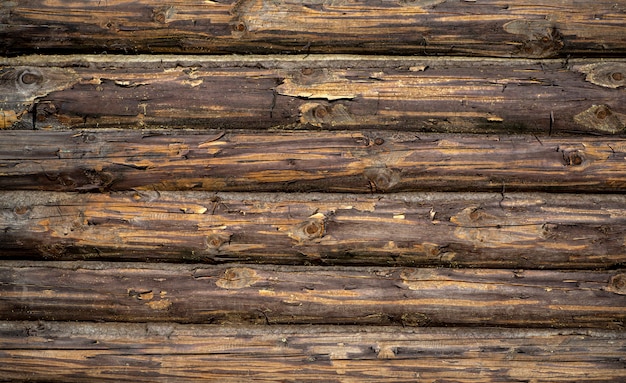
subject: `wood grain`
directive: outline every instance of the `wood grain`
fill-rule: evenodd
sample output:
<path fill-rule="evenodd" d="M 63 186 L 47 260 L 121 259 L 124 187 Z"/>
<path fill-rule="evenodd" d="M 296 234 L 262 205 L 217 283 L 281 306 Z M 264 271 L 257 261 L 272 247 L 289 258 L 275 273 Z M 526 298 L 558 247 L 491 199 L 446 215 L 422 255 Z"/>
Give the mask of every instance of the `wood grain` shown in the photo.
<path fill-rule="evenodd" d="M 1 128 L 26 129 L 101 128 L 159 128 L 322 129 L 390 129 L 406 131 L 485 133 L 531 133 L 545 135 L 571 133 L 622 134 L 626 125 L 626 62 L 622 60 L 520 60 L 345 56 L 314 56 L 222 56 L 208 57 L 186 56 L 36 56 L 0 59 L 0 92 Z"/>
<path fill-rule="evenodd" d="M 626 259 L 626 247 L 624 243 L 626 195 L 433 193 L 385 195 L 234 193 L 168 192 L 131 192 L 104 194 L 86 194 L 31 192 L 1 192 L 0 197 L 0 237 L 2 258 L 69 260 L 94 259 L 166 261 L 237 262 L 340 265 L 433 265 L 510 268 L 608 268 L 623 265 Z"/>
<path fill-rule="evenodd" d="M 7 262 L 0 264 L 0 320 L 99 321 L 208 323 L 223 324 L 251 323 L 258 324 L 335 324 L 429 326 L 457 325 L 470 326 L 553 327 L 623 328 L 626 317 L 626 276 L 623 272 L 561 271 L 482 269 L 359 268 L 303 267 L 234 265 L 230 266 L 102 263 Z"/>
<path fill-rule="evenodd" d="M 12 55 L 34 52 L 43 53 L 114 53 L 352 53 L 496 56 L 500 57 L 613 56 L 626 54 L 624 14 L 626 10 L 626 2 L 618 0 L 575 1 L 522 0 L 514 2 L 499 0 L 464 1 L 428 0 L 395 1 L 361 0 L 357 1 L 335 0 L 322 1 L 316 0 L 221 0 L 217 1 L 179 0 L 165 3 L 154 0 L 121 1 L 117 0 L 89 1 L 29 0 L 25 1 L 5 1 L 0 4 L 0 37 L 4 42 L 1 54 Z"/>
<path fill-rule="evenodd" d="M 381 382 L 436 381 L 478 382 L 509 381 L 557 382 L 566 380 L 580 382 L 606 382 L 626 379 L 624 352 L 626 345 L 626 338 L 623 331 L 472 328 L 435 328 L 291 326 L 225 326 L 165 324 L 30 322 L 0 322 L 0 372 L 4 379 L 76 382 L 117 381 L 123 377 L 139 382 L 193 382 L 203 379 L 223 382 L 258 381 L 275 381 L 278 377 L 285 382 Z"/>
<path fill-rule="evenodd" d="M 4 131 L 0 143 L 0 189 L 95 192 L 138 190 L 164 191 L 171 190 L 298 192 L 313 191 L 367 193 L 377 192 L 460 191 L 516 192 L 525 191 L 615 193 L 626 191 L 626 139 L 589 136 L 545 137 L 526 135 L 462 135 L 415 133 L 379 130 L 322 132 L 282 131 L 275 132 L 220 130 L 189 131 L 169 130 L 82 130 L 78 131 Z"/>

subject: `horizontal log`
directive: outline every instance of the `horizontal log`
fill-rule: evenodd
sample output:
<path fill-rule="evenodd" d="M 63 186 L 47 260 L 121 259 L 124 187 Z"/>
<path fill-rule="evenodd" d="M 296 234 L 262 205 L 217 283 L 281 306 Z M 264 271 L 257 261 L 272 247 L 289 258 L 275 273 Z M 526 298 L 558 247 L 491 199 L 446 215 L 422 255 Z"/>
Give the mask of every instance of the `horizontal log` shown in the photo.
<path fill-rule="evenodd" d="M 500 0 L 466 1 L 424 0 L 359 1 L 337 0 L 328 1 L 310 0 L 222 0 L 218 1 L 188 0 L 165 3 L 154 0 L 116 1 L 30 1 L 3 1 L 0 6 L 0 39 L 4 42 L 0 54 L 22 54 L 28 52 L 136 53 L 141 52 L 218 53 L 278 52 L 283 53 L 365 53 L 442 54 L 510 57 L 517 56 L 531 57 L 621 55 L 626 53 L 624 14 L 626 10 L 626 2 L 622 0 L 575 1 L 523 0 L 512 2 Z"/>
<path fill-rule="evenodd" d="M 19 322 L 0 322 L 0 373 L 4 379 L 86 382 L 100 381 L 177 382 L 195 381 L 199 379 L 226 382 L 254 381 L 345 382 L 455 381 L 462 382 L 524 381 L 541 382 L 570 381 L 583 382 L 614 382 L 626 379 L 625 359 L 626 337 L 622 331 L 581 330 L 545 330 L 478 328 L 413 328 L 293 326 L 247 327 L 165 324 L 146 324 Z"/>
<path fill-rule="evenodd" d="M 474 191 L 503 192 L 536 191 L 559 192 L 626 192 L 626 139 L 588 136 L 554 137 L 493 135 L 489 136 L 403 133 L 392 131 L 301 132 L 297 131 L 257 132 L 216 130 L 199 132 L 195 131 L 82 130 L 77 131 L 4 131 L 0 143 L 0 190 L 88 191 L 163 190 L 322 192 L 350 192 L 357 193 L 423 191 Z"/>
<path fill-rule="evenodd" d="M 346 265 L 434 265 L 513 268 L 609 268 L 623 265 L 626 260 L 626 209 L 626 195 L 524 194 L 487 194 L 463 193 L 376 195 L 365 196 L 322 194 L 222 194 L 191 192 L 135 192 L 107 194 L 74 194 L 35 192 L 0 192 L 0 253 L 3 258 L 73 260 L 86 258 L 124 260 L 227 262 Z"/>
<path fill-rule="evenodd" d="M 265 324 L 338 324 L 423 326 L 479 326 L 623 328 L 626 317 L 626 274 L 622 272 L 557 271 L 483 269 L 358 268 L 308 267 L 215 266 L 199 265 L 96 263 L 14 262 L 8 261 L 0 264 L 0 320 L 107 321 L 134 322 L 170 322 L 232 324 L 242 323 Z"/>
<path fill-rule="evenodd" d="M 228 56 L 206 57 L 166 56 L 30 56 L 0 59 L 0 127 L 25 129 L 123 127 L 156 128 L 164 127 L 265 129 L 270 128 L 342 129 L 385 128 L 404 131 L 530 133 L 546 135 L 571 132 L 603 134 L 622 134 L 626 125 L 626 61 L 570 60 L 521 60 L 338 56 Z"/>

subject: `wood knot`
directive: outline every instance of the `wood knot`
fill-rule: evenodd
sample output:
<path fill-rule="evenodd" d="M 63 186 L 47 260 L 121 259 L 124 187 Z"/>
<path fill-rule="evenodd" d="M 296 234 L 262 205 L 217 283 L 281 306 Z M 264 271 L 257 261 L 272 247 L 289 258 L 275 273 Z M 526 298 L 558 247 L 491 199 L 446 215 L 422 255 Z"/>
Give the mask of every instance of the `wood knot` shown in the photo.
<path fill-rule="evenodd" d="M 225 244 L 230 242 L 231 235 L 227 233 L 213 233 L 206 236 L 206 246 L 208 250 L 218 250 Z"/>
<path fill-rule="evenodd" d="M 469 219 L 470 222 L 475 222 L 473 223 L 480 222 L 486 220 L 493 220 L 494 216 L 485 212 L 484 212 L 482 208 L 473 208 L 469 210 L 468 209 L 467 215 Z"/>
<path fill-rule="evenodd" d="M 89 183 L 82 186 L 75 187 L 75 190 L 80 191 L 93 191 L 97 190 L 102 191 L 108 190 L 111 186 L 116 180 L 116 178 L 113 173 L 108 172 L 104 171 L 100 171 L 96 169 L 85 169 L 83 172 L 85 176 Z"/>
<path fill-rule="evenodd" d="M 297 225 L 290 231 L 289 236 L 294 239 L 300 242 L 306 241 L 310 241 L 321 238 L 325 235 L 325 216 L 320 213 L 316 213 L 308 218 L 307 220 Z"/>
<path fill-rule="evenodd" d="M 567 166 L 579 166 L 583 164 L 584 160 L 584 158 L 581 152 L 577 150 L 573 150 L 575 151 L 563 151 L 563 156 L 564 164 Z"/>
<path fill-rule="evenodd" d="M 352 125 L 356 122 L 354 117 L 345 105 L 341 104 L 313 103 L 306 103 L 300 106 L 300 122 L 303 124 L 309 124 L 318 127 L 322 127 L 328 125 L 334 126 L 337 125 Z"/>
<path fill-rule="evenodd" d="M 622 273 L 621 274 L 617 274 L 611 277 L 607 286 L 606 291 L 621 295 L 626 295 L 626 274 Z"/>
<path fill-rule="evenodd" d="M 44 259 L 52 259 L 61 258 L 66 252 L 66 246 L 61 243 L 54 243 L 50 244 L 44 244 L 36 245 L 36 249 Z"/>
<path fill-rule="evenodd" d="M 23 216 L 30 212 L 32 210 L 27 206 L 18 206 L 13 209 L 14 213 L 18 216 Z"/>
<path fill-rule="evenodd" d="M 323 238 L 325 230 L 325 225 L 323 219 L 313 218 L 301 223 L 299 228 L 302 233 L 302 237 L 306 239 L 311 240 L 318 238 Z"/>
<path fill-rule="evenodd" d="M 34 68 L 25 68 L 14 74 L 15 88 L 18 94 L 25 95 L 36 93 L 42 86 L 44 82 L 44 76 L 38 69 Z"/>
<path fill-rule="evenodd" d="M 601 104 L 603 105 L 593 105 L 588 109 L 574 116 L 574 121 L 578 124 L 588 129 L 589 128 L 599 131 L 615 134 L 623 132 L 626 121 L 626 116 L 614 113 L 608 105 Z"/>
<path fill-rule="evenodd" d="M 313 239 L 322 237 L 324 233 L 324 225 L 323 221 L 319 220 L 313 220 L 306 222 L 303 226 L 303 232 L 308 239 Z"/>
<path fill-rule="evenodd" d="M 61 174 L 55 179 L 57 183 L 65 189 L 66 188 L 74 188 L 77 184 L 77 182 L 68 174 L 63 173 L 65 174 Z"/>
<path fill-rule="evenodd" d="M 540 39 L 527 41 L 523 43 L 519 51 L 519 55 L 524 56 L 540 58 L 553 57 L 558 56 L 559 51 L 563 48 L 562 36 L 554 27 L 548 36 L 544 36 Z"/>
<path fill-rule="evenodd" d="M 328 116 L 330 114 L 329 109 L 327 106 L 319 105 L 314 109 L 314 116 L 319 120 L 325 120 Z"/>
<path fill-rule="evenodd" d="M 422 327 L 427 326 L 431 323 L 431 319 L 426 314 L 420 313 L 405 313 L 401 315 L 401 325 L 409 327 Z"/>
<path fill-rule="evenodd" d="M 231 26 L 234 33 L 235 34 L 241 36 L 248 30 L 248 28 L 245 22 L 241 21 L 237 21 Z"/>
<path fill-rule="evenodd" d="M 564 46 L 562 34 L 558 30 L 551 22 L 544 20 L 514 20 L 504 24 L 503 28 L 506 32 L 522 36 L 526 38 L 514 53 L 517 56 L 541 58 L 557 56 L 559 52 Z"/>
<path fill-rule="evenodd" d="M 153 12 L 152 19 L 156 22 L 161 24 L 165 24 L 169 22 L 174 14 L 174 8 L 170 6 L 171 7 L 163 7 L 154 9 Z"/>
<path fill-rule="evenodd" d="M 364 171 L 364 175 L 369 182 L 372 191 L 381 191 L 385 192 L 390 190 L 401 181 L 400 171 L 386 167 L 376 167 L 366 168 Z"/>
<path fill-rule="evenodd" d="M 602 120 L 606 118 L 611 115 L 611 111 L 606 106 L 602 105 L 596 109 L 595 114 L 597 118 Z"/>
<path fill-rule="evenodd" d="M 18 83 L 29 86 L 30 85 L 34 85 L 39 84 L 43 82 L 43 75 L 37 69 L 29 68 L 24 70 L 18 75 L 17 79 Z"/>
<path fill-rule="evenodd" d="M 626 80 L 624 77 L 624 73 L 626 73 L 626 63 L 618 62 L 599 62 L 601 63 L 596 63 L 584 65 L 577 68 L 578 71 L 586 74 L 585 80 L 599 86 L 615 89 L 626 85 Z"/>
<path fill-rule="evenodd" d="M 134 202 L 153 202 L 159 200 L 161 194 L 157 191 L 144 191 L 138 192 L 136 191 L 131 194 L 127 196 Z"/>
<path fill-rule="evenodd" d="M 243 267 L 234 267 L 226 270 L 220 278 L 216 281 L 216 285 L 221 288 L 228 289 L 240 289 L 248 287 L 258 282 L 260 278 L 258 277 L 256 272 L 254 269 Z"/>

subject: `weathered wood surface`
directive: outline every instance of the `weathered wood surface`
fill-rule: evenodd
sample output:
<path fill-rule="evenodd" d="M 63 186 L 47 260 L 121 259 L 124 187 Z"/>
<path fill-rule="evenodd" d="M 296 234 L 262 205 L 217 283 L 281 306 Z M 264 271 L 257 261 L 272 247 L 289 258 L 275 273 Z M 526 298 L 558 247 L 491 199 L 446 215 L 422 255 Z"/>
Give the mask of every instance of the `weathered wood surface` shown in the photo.
<path fill-rule="evenodd" d="M 84 194 L 33 192 L 1 192 L 0 197 L 0 237 L 2 258 L 73 260 L 86 258 L 95 259 L 171 261 L 234 262 L 346 265 L 442 265 L 525 268 L 609 268 L 623 265 L 626 260 L 626 195 L 525 194 L 503 194 L 450 193 L 379 195 L 293 194 L 170 192 L 134 192 L 106 194 Z"/>
<path fill-rule="evenodd" d="M 0 266 L 0 320 L 31 320 L 147 322 L 291 324 L 343 324 L 425 326 L 451 325 L 529 327 L 577 327 L 622 329 L 626 318 L 626 276 L 625 272 L 558 271 L 484 269 L 351 268 L 240 265 L 226 266 L 79 262 L 4 262 Z"/>
<path fill-rule="evenodd" d="M 374 131 L 303 132 L 299 131 L 257 132 L 225 130 L 196 131 L 164 130 L 83 130 L 79 131 L 4 131 L 0 145 L 0 190 L 97 191 L 149 190 L 264 191 L 300 192 L 312 191 L 361 193 L 419 191 L 477 191 L 615 192 L 626 192 L 626 139 L 588 136 L 546 137 L 527 135 L 461 135 L 414 133 L 378 130 Z"/>
<path fill-rule="evenodd" d="M 25 129 L 118 127 L 265 128 L 345 129 L 384 128 L 406 131 L 532 133 L 546 135 L 570 132 L 604 134 L 622 134 L 626 125 L 626 61 L 570 60 L 527 61 L 522 60 L 338 56 L 219 56 L 215 57 L 155 56 L 30 56 L 0 60 L 0 127 Z"/>
<path fill-rule="evenodd" d="M 585 330 L 549 330 L 470 328 L 331 327 L 319 326 L 224 327 L 207 325 L 33 322 L 0 322 L 0 380 L 11 379 L 74 382 L 114 381 L 124 378 L 139 382 L 182 382 L 204 380 L 227 382 L 257 381 L 310 382 L 386 382 L 427 381 L 484 382 L 505 381 L 560 382 L 615 382 L 626 379 L 626 334 L 621 331 Z"/>
<path fill-rule="evenodd" d="M 320 53 L 435 54 L 456 55 L 546 57 L 577 55 L 592 56 L 623 56 L 626 52 L 626 0 L 606 0 L 584 1 L 520 0 L 513 2 L 498 0 L 466 1 L 424 0 L 361 0 L 357 1 L 339 0 L 223 0 L 215 1 L 187 0 L 164 2 L 153 0 L 52 1 L 30 0 L 26 1 L 3 1 L 0 5 L 0 38 L 3 42 L 0 53 L 13 55 L 31 52 L 48 53 L 67 52 L 174 53 Z"/>

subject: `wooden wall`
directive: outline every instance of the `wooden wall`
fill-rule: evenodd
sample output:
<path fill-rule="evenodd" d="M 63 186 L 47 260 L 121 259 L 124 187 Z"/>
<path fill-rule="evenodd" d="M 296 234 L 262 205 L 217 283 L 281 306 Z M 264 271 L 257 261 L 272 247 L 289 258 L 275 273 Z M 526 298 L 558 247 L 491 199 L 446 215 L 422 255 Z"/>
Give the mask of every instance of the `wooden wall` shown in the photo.
<path fill-rule="evenodd" d="M 277 0 L 75 1 L 0 1 L 0 368 L 0 382 L 191 381 L 242 382 L 621 382 L 626 374 L 626 1 Z"/>

